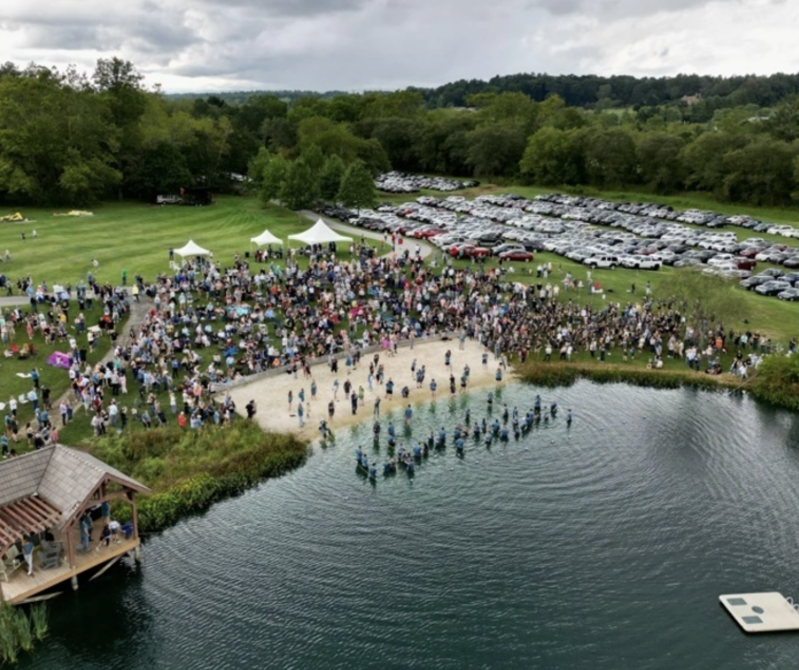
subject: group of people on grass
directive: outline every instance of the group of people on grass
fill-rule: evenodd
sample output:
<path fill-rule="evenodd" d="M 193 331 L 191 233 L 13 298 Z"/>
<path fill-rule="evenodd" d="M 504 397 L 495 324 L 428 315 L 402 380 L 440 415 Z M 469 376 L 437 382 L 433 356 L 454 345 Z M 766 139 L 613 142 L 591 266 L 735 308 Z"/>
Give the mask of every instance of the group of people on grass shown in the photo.
<path fill-rule="evenodd" d="M 364 348 L 377 343 L 389 356 L 401 342 L 447 332 L 478 340 L 499 358 L 504 355 L 511 361 L 569 359 L 584 350 L 597 360 L 647 358 L 654 367 L 660 367 L 664 357 L 684 358 L 692 368 L 713 362 L 722 351 L 739 349 L 735 371 L 757 364 L 758 357 L 769 349 L 768 341 L 751 333 L 731 333 L 712 323 L 687 324 L 675 305 L 646 296 L 641 302 L 609 302 L 597 308 L 558 298 L 555 277 L 536 277 L 531 284 L 509 282 L 502 272 L 478 266 L 455 268 L 451 262 L 436 268 L 425 264 L 420 255 L 376 257 L 366 245 L 353 245 L 357 255 L 342 261 L 331 247 L 316 247 L 300 259 L 294 256 L 253 265 L 237 256 L 229 267 L 201 256 L 149 282 L 135 275 L 136 298 L 144 298 L 148 313 L 121 345 L 116 326 L 130 307 L 129 289 L 101 285 L 91 276 L 78 287 L 58 286 L 54 292 L 25 278 L 25 291 L 35 296 L 27 314 L 21 308 L 7 309 L 0 331 L 6 347 L 23 338 L 19 330 L 24 329 L 29 343 L 39 334 L 46 342 L 61 344 L 70 356 L 69 374 L 71 387 L 68 411 L 81 407 L 91 416 L 96 435 L 110 428 L 125 429 L 132 420 L 146 427 L 168 422 L 169 414 L 188 427 L 229 422 L 236 412 L 231 400 L 217 402 L 216 391 L 224 382 L 283 365 L 310 376 L 310 362 L 321 357 L 338 366 L 337 354 L 345 354 L 348 361 L 356 361 Z M 87 355 L 103 336 L 110 337 L 113 353 L 108 362 L 89 365 Z M 70 315 L 72 293 L 79 297 L 79 308 L 89 308 L 91 299 L 101 310 Z M 99 312 L 98 329 L 87 324 Z M 63 424 L 69 420 L 70 411 L 61 414 Z"/>

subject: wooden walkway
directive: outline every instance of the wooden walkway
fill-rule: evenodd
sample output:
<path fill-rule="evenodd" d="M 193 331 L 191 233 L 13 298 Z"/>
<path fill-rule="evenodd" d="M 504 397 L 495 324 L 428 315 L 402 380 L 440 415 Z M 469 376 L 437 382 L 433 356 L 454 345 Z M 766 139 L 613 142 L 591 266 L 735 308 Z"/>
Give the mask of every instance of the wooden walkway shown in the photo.
<path fill-rule="evenodd" d="M 70 578 L 99 567 L 113 559 L 123 555 L 139 546 L 140 538 L 124 539 L 124 535 L 120 535 L 120 542 L 116 544 L 112 541 L 108 547 L 103 546 L 98 550 L 98 540 L 103 525 L 102 521 L 95 521 L 92 535 L 93 541 L 90 546 L 90 551 L 85 553 L 81 551 L 76 551 L 76 568 L 70 568 L 65 554 L 59 568 L 43 569 L 38 554 L 38 548 L 34 553 L 34 576 L 27 576 L 27 563 L 16 570 L 7 582 L 0 580 L 1 597 L 11 604 L 19 604 L 31 597 L 38 595 L 60 584 L 63 590 L 71 589 Z M 79 531 L 74 531 L 75 545 L 80 545 Z"/>

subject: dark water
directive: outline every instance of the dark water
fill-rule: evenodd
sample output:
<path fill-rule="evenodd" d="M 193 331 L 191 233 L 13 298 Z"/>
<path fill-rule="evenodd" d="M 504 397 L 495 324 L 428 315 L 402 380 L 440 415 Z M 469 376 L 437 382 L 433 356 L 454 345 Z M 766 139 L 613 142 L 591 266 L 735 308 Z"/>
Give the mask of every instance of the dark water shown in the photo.
<path fill-rule="evenodd" d="M 798 541 L 799 477 L 799 417 L 759 407 L 748 399 L 688 391 L 655 391 L 580 383 L 572 388 L 542 393 L 559 401 L 561 417 L 519 442 L 490 449 L 471 442 L 462 461 L 451 446 L 423 463 L 412 483 L 403 473 L 372 486 L 355 473 L 354 446 L 371 443 L 369 425 L 342 433 L 333 448 L 317 449 L 305 468 L 225 503 L 148 541 L 141 567 L 124 567 L 52 603 L 51 638 L 20 667 L 105 669 L 204 668 L 575 668 L 799 668 L 799 634 L 745 637 L 717 602 L 721 593 L 772 590 L 799 597 Z M 474 417 L 484 416 L 483 392 L 416 408 L 415 434 L 455 423 L 469 403 Z M 502 400 L 527 408 L 536 390 L 517 386 L 504 389 Z M 567 432 L 563 417 L 566 406 L 574 408 L 575 424 Z"/>

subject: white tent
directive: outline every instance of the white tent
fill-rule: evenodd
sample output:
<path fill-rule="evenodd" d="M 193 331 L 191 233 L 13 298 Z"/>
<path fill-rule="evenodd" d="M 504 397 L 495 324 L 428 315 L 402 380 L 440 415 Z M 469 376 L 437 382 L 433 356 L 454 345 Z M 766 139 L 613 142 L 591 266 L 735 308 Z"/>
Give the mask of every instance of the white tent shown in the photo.
<path fill-rule="evenodd" d="M 174 249 L 174 253 L 184 258 L 188 256 L 209 255 L 212 253 L 208 250 L 203 248 L 196 244 L 193 240 L 190 240 L 185 246 L 178 249 Z"/>
<path fill-rule="evenodd" d="M 353 242 L 352 238 L 340 235 L 319 219 L 311 228 L 299 234 L 289 236 L 289 239 L 301 242 L 305 244 L 322 244 L 330 242 Z"/>
<path fill-rule="evenodd" d="M 267 230 L 266 230 L 258 236 L 250 239 L 250 242 L 260 246 L 271 244 L 277 244 L 282 245 L 282 240 L 276 237 Z"/>

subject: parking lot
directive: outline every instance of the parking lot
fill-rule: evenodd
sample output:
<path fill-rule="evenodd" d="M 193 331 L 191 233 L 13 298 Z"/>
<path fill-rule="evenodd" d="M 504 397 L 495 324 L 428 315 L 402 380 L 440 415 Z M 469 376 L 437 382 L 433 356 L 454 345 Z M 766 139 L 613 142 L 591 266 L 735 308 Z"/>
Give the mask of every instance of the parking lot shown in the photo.
<path fill-rule="evenodd" d="M 454 258 L 478 258 L 490 255 L 519 262 L 532 261 L 536 251 L 548 251 L 591 268 L 624 268 L 657 271 L 664 265 L 679 267 L 695 266 L 704 272 L 740 282 L 741 287 L 764 295 L 792 301 L 799 298 L 799 229 L 783 224 L 771 224 L 743 215 L 728 216 L 708 211 L 678 210 L 653 204 L 614 202 L 593 198 L 552 194 L 530 199 L 509 195 L 481 195 L 472 200 L 456 195 L 441 197 L 423 195 L 402 204 L 384 204 L 373 210 L 362 210 L 359 215 L 343 208 L 323 206 L 320 211 L 360 227 L 424 239 Z M 758 264 L 775 266 L 756 274 Z M 765 239 L 762 235 L 777 236 L 774 240 Z"/>

